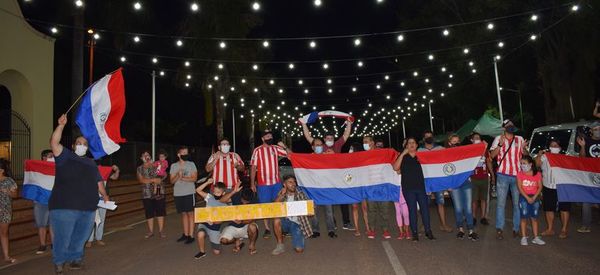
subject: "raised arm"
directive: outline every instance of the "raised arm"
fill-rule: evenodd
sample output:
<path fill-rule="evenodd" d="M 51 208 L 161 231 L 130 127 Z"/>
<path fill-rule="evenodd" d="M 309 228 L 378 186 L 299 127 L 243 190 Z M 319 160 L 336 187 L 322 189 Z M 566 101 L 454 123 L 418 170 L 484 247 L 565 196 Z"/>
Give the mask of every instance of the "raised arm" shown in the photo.
<path fill-rule="evenodd" d="M 50 144 L 52 152 L 55 157 L 59 156 L 62 153 L 63 147 L 60 143 L 60 142 L 64 128 L 67 122 L 67 116 L 64 114 L 59 117 L 57 126 L 53 132 L 50 139 Z"/>
<path fill-rule="evenodd" d="M 229 203 L 231 200 L 232 196 L 241 191 L 242 189 L 241 181 L 238 180 L 232 191 L 222 196 L 220 200 L 219 201 L 223 203 Z"/>
<path fill-rule="evenodd" d="M 118 166 L 114 165 L 113 164 L 112 169 L 113 173 L 110 175 L 110 179 L 113 180 L 118 180 L 118 179 L 120 175 L 120 170 Z"/>
<path fill-rule="evenodd" d="M 211 178 L 207 180 L 203 183 L 203 184 L 196 188 L 196 193 L 200 195 L 203 198 L 207 198 L 205 197 L 209 194 L 203 191 L 207 186 L 208 186 L 214 182 L 212 178 Z"/>
<path fill-rule="evenodd" d="M 345 129 L 343 134 L 342 137 L 344 140 L 345 141 L 347 141 L 351 134 L 352 126 L 353 122 L 349 120 L 346 120 L 345 125 Z"/>
<path fill-rule="evenodd" d="M 492 159 L 497 157 L 500 151 L 500 149 L 504 143 L 504 136 L 502 135 L 495 138 L 490 149 L 490 158 L 492 158 Z"/>
<path fill-rule="evenodd" d="M 403 159 L 403 158 L 408 152 L 408 150 L 406 149 L 398 156 L 393 165 L 393 169 L 398 172 L 400 171 Z"/>
<path fill-rule="evenodd" d="M 308 127 L 306 123 L 302 122 L 301 122 L 303 130 L 303 133 L 305 138 L 309 144 L 312 144 L 313 140 L 313 138 Z"/>

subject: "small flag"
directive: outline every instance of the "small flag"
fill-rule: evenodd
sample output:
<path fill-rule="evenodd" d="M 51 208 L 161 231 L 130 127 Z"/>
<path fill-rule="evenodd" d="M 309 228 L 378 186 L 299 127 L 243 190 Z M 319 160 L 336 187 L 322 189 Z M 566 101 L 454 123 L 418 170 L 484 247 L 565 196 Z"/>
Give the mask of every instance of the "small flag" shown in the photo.
<path fill-rule="evenodd" d="M 577 202 L 600 203 L 600 158 L 585 158 L 570 156 L 559 154 L 547 154 L 543 155 L 547 158 L 550 171 L 551 179 L 556 185 L 558 197 L 558 201 L 565 202 Z"/>
<path fill-rule="evenodd" d="M 298 119 L 299 122 L 302 122 L 307 124 L 311 124 L 315 122 L 316 122 L 319 117 L 333 117 L 347 119 L 354 121 L 354 117 L 347 113 L 332 110 L 328 110 L 326 111 L 316 112 L 312 112 Z"/>

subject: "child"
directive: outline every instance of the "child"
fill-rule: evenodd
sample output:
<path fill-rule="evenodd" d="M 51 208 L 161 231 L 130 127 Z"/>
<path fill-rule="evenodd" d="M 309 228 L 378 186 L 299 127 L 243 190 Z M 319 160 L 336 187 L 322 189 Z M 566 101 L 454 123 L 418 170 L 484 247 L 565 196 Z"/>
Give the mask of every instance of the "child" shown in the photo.
<path fill-rule="evenodd" d="M 196 260 L 206 256 L 205 249 L 205 236 L 208 235 L 214 255 L 219 255 L 221 251 L 220 246 L 220 229 L 221 223 L 219 222 L 211 223 L 213 222 L 206 222 L 202 223 L 199 223 L 197 227 L 197 243 L 200 251 L 195 256 Z M 206 187 L 214 182 L 213 179 L 209 179 L 195 190 L 206 202 L 206 207 L 214 207 L 227 206 L 231 198 L 231 195 L 225 195 L 226 187 L 223 182 L 217 182 L 212 190 L 212 193 L 207 193 L 203 191 Z M 239 182 L 235 187 L 233 192 L 239 192 L 240 186 Z"/>
<path fill-rule="evenodd" d="M 161 178 L 166 178 L 167 174 L 168 163 L 167 158 L 167 154 L 164 150 L 160 150 L 158 155 L 159 159 L 159 160 L 155 161 L 153 165 L 156 169 L 156 175 Z M 155 195 L 159 195 L 161 194 L 157 194 L 159 189 L 159 187 L 156 183 L 154 186 L 154 193 Z"/>
<path fill-rule="evenodd" d="M 411 235 L 409 228 L 409 217 L 407 204 L 403 195 L 400 191 L 400 198 L 399 202 L 395 202 L 396 214 L 396 218 L 399 229 L 399 235 L 397 239 L 402 240 L 405 238 L 410 241 Z"/>
<path fill-rule="evenodd" d="M 518 188 L 520 193 L 519 200 L 519 205 L 521 218 L 520 225 L 522 234 L 521 245 L 525 246 L 528 245 L 527 228 L 527 219 L 529 218 L 531 221 L 534 237 L 532 243 L 540 245 L 544 245 L 545 243 L 538 234 L 538 223 L 537 218 L 539 214 L 540 201 L 539 198 L 542 188 L 542 177 L 534 163 L 533 159 L 529 156 L 523 156 L 520 165 L 521 170 L 517 176 Z"/>

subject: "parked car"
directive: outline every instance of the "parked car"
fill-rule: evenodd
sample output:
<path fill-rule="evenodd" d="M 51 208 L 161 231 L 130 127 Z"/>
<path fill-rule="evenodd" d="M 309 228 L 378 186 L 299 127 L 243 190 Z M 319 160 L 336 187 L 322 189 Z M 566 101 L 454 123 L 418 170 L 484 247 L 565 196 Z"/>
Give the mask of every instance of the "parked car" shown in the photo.
<path fill-rule="evenodd" d="M 533 130 L 528 149 L 531 155 L 536 156 L 540 149 L 545 149 L 547 146 L 549 141 L 553 139 L 559 141 L 563 150 L 561 153 L 568 155 L 575 156 L 579 154 L 580 147 L 576 141 L 577 136 L 586 135 L 584 136 L 589 136 L 589 129 L 587 126 L 591 124 L 591 121 L 581 121 L 583 122 L 578 122 L 550 125 L 539 127 Z"/>
<path fill-rule="evenodd" d="M 283 158 L 279 160 L 280 177 L 283 179 L 285 176 L 290 175 L 294 175 L 294 173 L 291 162 L 290 160 L 286 158 Z"/>

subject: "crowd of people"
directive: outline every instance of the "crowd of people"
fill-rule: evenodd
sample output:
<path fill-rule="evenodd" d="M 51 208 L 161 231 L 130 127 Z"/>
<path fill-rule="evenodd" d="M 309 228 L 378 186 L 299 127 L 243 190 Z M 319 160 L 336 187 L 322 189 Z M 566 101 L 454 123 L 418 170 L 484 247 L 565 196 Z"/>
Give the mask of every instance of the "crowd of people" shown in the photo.
<path fill-rule="evenodd" d="M 432 131 L 425 131 L 420 139 L 407 137 L 392 167 L 401 179 L 401 191 L 397 202 L 364 201 L 350 205 L 315 205 L 315 215 L 263 219 L 263 239 L 270 239 L 273 233 L 276 243 L 271 255 L 285 253 L 284 236 L 290 236 L 293 250 L 298 253 L 304 252 L 306 239 L 320 237 L 320 218 L 323 214 L 329 238 L 338 238 L 337 223 L 334 213 L 338 207 L 342 214 L 342 229 L 352 231 L 355 237 L 362 236 L 361 219 L 368 239 L 375 239 L 379 233 L 382 239 L 392 239 L 392 227 L 396 227 L 399 240 L 419 241 L 420 237 L 435 241 L 430 219 L 429 204 L 433 198 L 440 221 L 440 231 L 449 233 L 456 230 L 456 238 L 477 241 L 479 237 L 476 231 L 477 222 L 485 227 L 490 224 L 487 210 L 491 186 L 496 185 L 497 199 L 495 217 L 496 239 L 503 240 L 508 196 L 512 202 L 512 238 L 520 238 L 520 245 L 545 245 L 543 238 L 558 234 L 558 238 L 567 238 L 572 203 L 558 201 L 556 186 L 549 178 L 546 154 L 560 154 L 566 152 L 559 140 L 553 139 L 533 158 L 528 151 L 528 143 L 523 137 L 516 135 L 517 128 L 509 119 L 502 123 L 504 132 L 493 140 L 489 146 L 478 133 L 472 133 L 463 143 L 457 134 L 450 134 L 442 145 L 435 144 Z M 176 241 L 186 244 L 196 243 L 199 251 L 194 257 L 198 259 L 206 256 L 206 237 L 210 243 L 212 254 L 219 255 L 224 245 L 232 245 L 235 253 L 241 252 L 247 239 L 249 255 L 257 253 L 256 245 L 259 235 L 258 220 L 194 223 L 194 209 L 197 205 L 196 198 L 202 199 L 207 207 L 260 203 L 302 201 L 310 199 L 297 182 L 293 175 L 287 175 L 281 180 L 278 159 L 284 157 L 290 157 L 291 149 L 281 142 L 275 144 L 272 131 L 266 130 L 261 133 L 262 144 L 254 149 L 250 162 L 250 184 L 244 187 L 240 175 L 246 168 L 242 158 L 232 150 L 228 139 L 220 140 L 216 151 L 209 158 L 204 168 L 211 176 L 202 183 L 198 178 L 198 171 L 194 162 L 190 161 L 188 148 L 182 147 L 177 150 L 175 162 L 169 164 L 167 152 L 160 150 L 156 161 L 147 150 L 140 154 L 141 165 L 136 170 L 137 181 L 141 184 L 142 199 L 148 230 L 143 238 L 150 239 L 156 234 L 165 239 L 166 183 L 172 184 L 176 211 L 181 217 L 181 235 Z M 50 139 L 50 149 L 42 151 L 41 160 L 55 162 L 55 183 L 47 206 L 34 201 L 34 216 L 40 244 L 37 254 L 44 254 L 50 246 L 56 273 L 61 274 L 66 264 L 71 269 L 82 268 L 84 248 L 93 244 L 104 245 L 102 238 L 106 210 L 97 206 L 99 200 L 109 201 L 106 180 L 100 176 L 97 165 L 87 154 L 88 141 L 83 137 L 78 137 L 69 149 L 60 143 L 67 117 L 63 115 L 58 120 L 58 124 Z M 465 143 L 475 144 L 486 143 L 487 149 L 470 178 L 457 188 L 430 194 L 425 191 L 425 181 L 418 153 L 460 146 Z M 8 238 L 8 227 L 11 221 L 11 199 L 17 197 L 17 185 L 11 177 L 10 163 L 0 158 L 0 238 L 4 260 L 10 264 L 16 261 L 9 255 Z M 352 121 L 347 119 L 344 132 L 337 140 L 333 134 L 327 134 L 322 138 L 312 136 L 307 125 L 302 124 L 305 139 L 310 144 L 314 154 L 340 154 L 351 134 Z M 591 136 L 577 136 L 580 157 L 600 157 L 600 122 L 589 124 Z M 384 142 L 365 135 L 361 143 L 349 144 L 347 153 L 376 150 L 385 147 Z M 591 204 L 583 203 L 582 226 L 577 231 L 583 233 L 591 232 Z M 447 222 L 445 208 L 447 195 L 452 201 L 456 224 L 452 227 Z M 546 230 L 539 230 L 539 214 L 544 210 Z M 557 211 L 562 224 L 559 231 L 554 229 L 554 219 Z M 115 180 L 119 177 L 119 168 L 113 165 L 110 179 Z M 395 209 L 396 224 L 390 221 Z M 528 232 L 527 222 L 531 223 L 532 233 Z M 154 219 L 159 226 L 156 233 Z M 420 214 L 422 227 L 418 227 Z"/>

